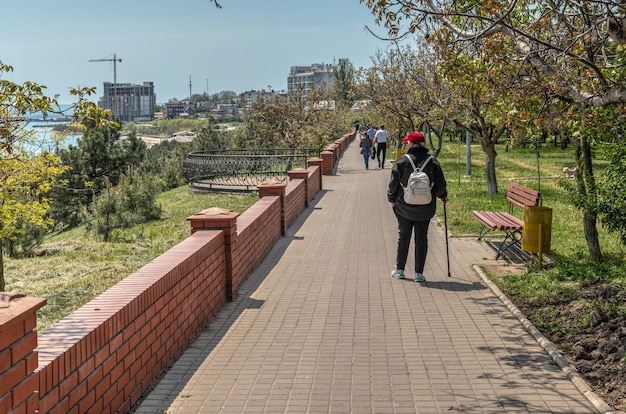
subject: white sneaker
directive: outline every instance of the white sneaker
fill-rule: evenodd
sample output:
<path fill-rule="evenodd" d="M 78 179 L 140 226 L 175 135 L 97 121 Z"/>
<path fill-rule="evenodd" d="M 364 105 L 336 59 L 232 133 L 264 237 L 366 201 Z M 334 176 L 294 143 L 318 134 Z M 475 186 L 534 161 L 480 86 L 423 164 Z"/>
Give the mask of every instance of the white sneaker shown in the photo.
<path fill-rule="evenodd" d="M 393 278 L 400 279 L 404 279 L 405 277 L 404 272 L 403 270 L 399 270 L 394 268 L 394 269 L 391 273 L 391 277 Z"/>

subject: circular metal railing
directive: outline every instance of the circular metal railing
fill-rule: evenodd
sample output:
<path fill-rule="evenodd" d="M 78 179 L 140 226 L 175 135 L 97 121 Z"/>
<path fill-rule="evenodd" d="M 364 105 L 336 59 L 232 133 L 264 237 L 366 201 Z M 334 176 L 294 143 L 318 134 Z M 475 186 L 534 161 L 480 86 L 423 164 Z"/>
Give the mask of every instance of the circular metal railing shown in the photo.
<path fill-rule="evenodd" d="M 234 191 L 243 190 L 248 191 L 255 190 L 258 185 L 270 178 L 281 180 L 288 180 L 288 171 L 298 168 L 307 168 L 307 160 L 314 157 L 320 157 L 321 149 L 305 148 L 290 148 L 264 149 L 258 148 L 256 149 L 226 150 L 201 151 L 189 153 L 184 161 L 182 174 L 189 181 L 192 188 L 203 190 L 225 190 Z"/>

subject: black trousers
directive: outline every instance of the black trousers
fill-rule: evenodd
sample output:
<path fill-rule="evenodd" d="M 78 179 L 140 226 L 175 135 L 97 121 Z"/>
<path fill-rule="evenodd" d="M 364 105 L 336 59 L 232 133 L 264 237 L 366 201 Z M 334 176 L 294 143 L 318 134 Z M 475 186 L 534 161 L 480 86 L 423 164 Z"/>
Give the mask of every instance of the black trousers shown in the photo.
<path fill-rule="evenodd" d="M 383 167 L 385 162 L 386 157 L 386 153 L 387 143 L 385 142 L 383 143 L 377 143 L 377 154 L 376 152 L 378 163 L 379 163 L 379 167 Z M 381 157 L 382 154 L 382 159 Z"/>
<path fill-rule="evenodd" d="M 396 268 L 400 270 L 405 270 L 412 233 L 414 234 L 415 248 L 415 271 L 419 273 L 423 273 L 428 249 L 428 229 L 430 220 L 424 221 L 413 221 L 397 216 L 398 224 L 398 238 L 397 251 Z"/>

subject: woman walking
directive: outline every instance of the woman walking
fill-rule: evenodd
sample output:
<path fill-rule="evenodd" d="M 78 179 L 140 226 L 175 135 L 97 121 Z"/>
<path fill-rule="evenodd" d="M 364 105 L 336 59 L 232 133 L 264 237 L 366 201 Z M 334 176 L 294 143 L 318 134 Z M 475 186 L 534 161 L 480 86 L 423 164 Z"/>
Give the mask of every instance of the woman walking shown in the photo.
<path fill-rule="evenodd" d="M 369 169 L 369 166 L 370 152 L 372 149 L 372 141 L 369 137 L 367 131 L 364 131 L 364 132 L 360 134 L 360 141 L 359 145 L 361 148 L 361 153 L 363 156 L 366 169 Z"/>
<path fill-rule="evenodd" d="M 421 132 L 417 131 L 410 134 L 401 141 L 407 146 L 408 155 L 400 157 L 393 166 L 387 195 L 398 222 L 398 237 L 396 263 L 391 275 L 395 279 L 405 279 L 404 275 L 412 232 L 414 237 L 415 247 L 415 275 L 413 280 L 418 283 L 426 280 L 423 273 L 428 249 L 428 229 L 430 221 L 435 215 L 437 198 L 441 199 L 444 204 L 448 202 L 447 184 L 439 162 L 428 154 L 429 150 L 425 145 L 425 139 Z M 430 204 L 418 205 L 406 203 L 403 197 L 405 187 L 411 174 L 414 170 L 411 160 L 415 166 L 422 166 L 430 181 L 432 198 Z"/>

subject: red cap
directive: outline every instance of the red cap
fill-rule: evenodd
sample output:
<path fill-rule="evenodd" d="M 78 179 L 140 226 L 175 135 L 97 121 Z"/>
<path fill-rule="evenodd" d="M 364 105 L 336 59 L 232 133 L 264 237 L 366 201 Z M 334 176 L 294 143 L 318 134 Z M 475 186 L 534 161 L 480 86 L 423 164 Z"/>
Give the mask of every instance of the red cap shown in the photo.
<path fill-rule="evenodd" d="M 402 140 L 402 142 L 411 142 L 415 144 L 421 144 L 426 142 L 422 133 L 418 131 L 416 131 L 411 133 Z"/>

